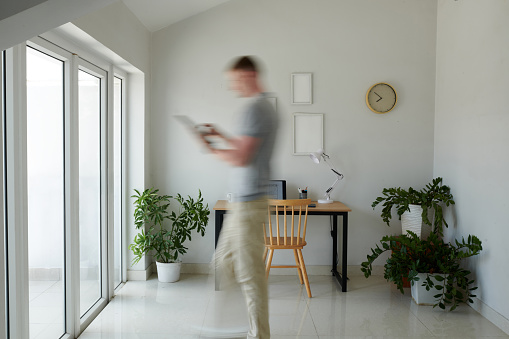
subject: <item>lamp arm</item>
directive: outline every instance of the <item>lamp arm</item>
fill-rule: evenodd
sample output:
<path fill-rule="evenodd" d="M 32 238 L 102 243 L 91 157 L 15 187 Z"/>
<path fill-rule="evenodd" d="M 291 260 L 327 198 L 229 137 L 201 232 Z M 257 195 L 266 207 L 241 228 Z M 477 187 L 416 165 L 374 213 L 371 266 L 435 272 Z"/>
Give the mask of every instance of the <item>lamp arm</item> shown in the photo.
<path fill-rule="evenodd" d="M 337 185 L 338 181 L 343 179 L 344 175 L 340 173 L 334 168 L 336 166 L 331 165 L 330 161 L 330 157 L 326 154 L 322 152 L 322 157 L 323 159 L 327 164 L 330 168 L 332 172 L 336 175 L 336 179 L 332 185 L 327 189 L 324 196 L 326 200 L 330 200 L 330 195 L 332 191 L 335 187 Z"/>
<path fill-rule="evenodd" d="M 344 175 L 340 173 L 336 170 L 335 171 L 335 166 L 331 165 L 329 156 L 324 154 L 323 158 L 325 162 L 330 168 L 338 177 L 337 181 L 343 179 Z M 327 160 L 328 158 L 329 160 Z"/>
<path fill-rule="evenodd" d="M 337 177 L 333 184 L 327 189 L 325 193 L 325 197 L 328 199 L 330 199 L 330 195 L 332 191 L 335 187 L 339 181 L 339 180 L 343 179 L 344 176 L 335 170 L 331 168 L 331 170 L 335 173 Z"/>

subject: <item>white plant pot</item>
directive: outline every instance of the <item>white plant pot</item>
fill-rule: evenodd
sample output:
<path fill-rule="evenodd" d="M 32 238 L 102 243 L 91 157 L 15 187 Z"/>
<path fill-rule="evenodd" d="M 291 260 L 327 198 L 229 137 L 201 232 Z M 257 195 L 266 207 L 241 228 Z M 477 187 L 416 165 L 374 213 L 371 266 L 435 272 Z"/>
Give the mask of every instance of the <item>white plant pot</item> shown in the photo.
<path fill-rule="evenodd" d="M 421 239 L 427 239 L 431 233 L 432 231 L 432 226 L 428 225 L 427 225 L 423 223 L 422 226 L 421 235 Z M 427 213 L 429 219 L 432 224 L 434 223 L 434 209 L 430 208 L 428 208 Z"/>
<path fill-rule="evenodd" d="M 419 238 L 421 237 L 422 221 L 422 214 L 423 210 L 420 205 L 409 205 L 410 212 L 406 211 L 401 216 L 402 234 L 406 234 L 409 230 L 415 233 Z"/>
<path fill-rule="evenodd" d="M 433 297 L 441 292 L 433 287 L 428 292 L 423 285 L 424 282 L 427 277 L 427 273 L 418 273 L 419 281 L 415 282 L 411 286 L 411 294 L 414 301 L 419 305 L 434 305 L 436 302 L 436 298 Z M 435 279 L 433 275 L 430 275 L 430 279 L 432 280 L 434 284 L 443 284 L 443 282 L 439 282 Z M 448 275 L 440 275 L 445 278 Z"/>
<path fill-rule="evenodd" d="M 157 268 L 158 281 L 161 282 L 175 282 L 179 280 L 180 276 L 181 262 L 175 263 L 166 263 L 156 262 Z"/>

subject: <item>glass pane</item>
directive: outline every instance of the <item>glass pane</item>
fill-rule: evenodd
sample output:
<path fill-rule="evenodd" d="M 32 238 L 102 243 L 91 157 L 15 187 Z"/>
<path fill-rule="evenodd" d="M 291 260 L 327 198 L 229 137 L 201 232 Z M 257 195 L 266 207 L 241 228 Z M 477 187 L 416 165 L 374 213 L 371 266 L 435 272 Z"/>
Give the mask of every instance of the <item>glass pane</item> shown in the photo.
<path fill-rule="evenodd" d="M 29 259 L 29 308 L 30 338 L 58 338 L 65 333 L 65 324 L 64 217 L 64 106 L 64 68 L 63 62 L 31 48 L 27 48 L 27 174 L 28 196 L 28 237 Z"/>
<path fill-rule="evenodd" d="M 122 155 L 122 92 L 123 80 L 116 77 L 114 79 L 114 93 L 113 132 L 114 182 L 114 207 L 113 205 L 114 216 L 114 272 L 113 276 L 115 289 L 122 281 L 122 199 L 122 169 L 121 165 Z"/>
<path fill-rule="evenodd" d="M 100 191 L 100 163 L 101 151 L 100 147 L 101 129 L 100 121 L 101 111 L 101 79 L 80 69 L 79 74 L 79 190 L 80 248 L 80 315 L 82 316 L 102 297 L 101 288 L 101 231 L 100 204 L 101 200 Z"/>

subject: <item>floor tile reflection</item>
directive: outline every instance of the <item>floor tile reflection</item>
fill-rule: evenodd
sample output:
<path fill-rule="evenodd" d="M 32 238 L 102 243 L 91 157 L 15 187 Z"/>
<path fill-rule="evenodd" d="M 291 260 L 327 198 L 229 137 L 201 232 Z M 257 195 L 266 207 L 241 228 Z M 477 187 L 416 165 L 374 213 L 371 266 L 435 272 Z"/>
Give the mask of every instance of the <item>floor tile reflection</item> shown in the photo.
<path fill-rule="evenodd" d="M 437 337 L 458 338 L 509 338 L 506 334 L 468 306 L 460 307 L 456 312 L 446 312 L 427 306 L 417 306 L 411 299 L 409 292 L 403 295 L 381 277 L 365 278 L 359 275 L 350 277 L 348 292 L 342 293 L 338 284 L 331 276 L 309 276 L 313 297 L 308 299 L 304 286 L 300 285 L 297 276 L 282 276 L 272 275 L 269 279 L 269 304 L 272 339 L 300 338 L 304 339 L 361 338 L 433 338 Z M 247 325 L 244 302 L 239 290 L 228 295 L 214 290 L 214 280 L 208 275 L 183 275 L 178 283 L 159 283 L 154 275 L 147 281 L 135 281 L 126 283 L 116 296 L 84 332 L 79 339 L 170 339 L 207 338 L 210 329 L 246 329 Z"/>

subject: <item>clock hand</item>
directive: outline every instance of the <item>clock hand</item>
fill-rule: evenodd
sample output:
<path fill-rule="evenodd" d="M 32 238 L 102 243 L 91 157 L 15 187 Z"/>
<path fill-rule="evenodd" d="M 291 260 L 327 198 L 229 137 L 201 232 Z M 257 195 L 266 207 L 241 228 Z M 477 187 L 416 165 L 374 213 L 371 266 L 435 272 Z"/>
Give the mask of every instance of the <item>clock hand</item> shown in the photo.
<path fill-rule="evenodd" d="M 376 94 L 379 98 L 376 102 L 377 102 L 379 101 L 383 98 L 375 92 L 372 93 Z"/>

